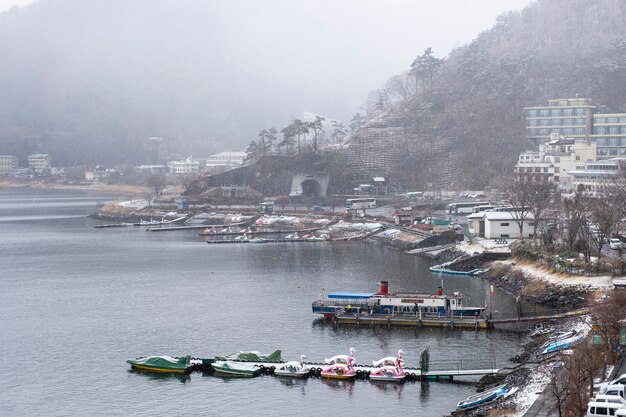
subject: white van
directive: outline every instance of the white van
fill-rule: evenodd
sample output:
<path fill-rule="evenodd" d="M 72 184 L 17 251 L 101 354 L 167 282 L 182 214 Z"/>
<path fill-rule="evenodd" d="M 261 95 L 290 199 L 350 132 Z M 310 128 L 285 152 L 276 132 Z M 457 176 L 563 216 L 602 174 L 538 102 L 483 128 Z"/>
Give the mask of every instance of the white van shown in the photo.
<path fill-rule="evenodd" d="M 619 396 L 626 399 L 625 392 L 625 385 L 623 384 L 614 384 L 616 385 L 611 385 L 605 388 L 603 393 L 602 394 L 604 395 Z"/>
<path fill-rule="evenodd" d="M 586 417 L 590 417 L 603 416 L 603 417 L 610 416 L 615 416 L 616 411 L 622 409 L 626 409 L 626 406 L 621 404 L 605 402 L 594 402 L 589 402 Z"/>
<path fill-rule="evenodd" d="M 604 395 L 600 394 L 595 397 L 594 402 L 607 402 L 621 404 L 625 407 L 626 407 L 626 399 L 618 395 Z"/>

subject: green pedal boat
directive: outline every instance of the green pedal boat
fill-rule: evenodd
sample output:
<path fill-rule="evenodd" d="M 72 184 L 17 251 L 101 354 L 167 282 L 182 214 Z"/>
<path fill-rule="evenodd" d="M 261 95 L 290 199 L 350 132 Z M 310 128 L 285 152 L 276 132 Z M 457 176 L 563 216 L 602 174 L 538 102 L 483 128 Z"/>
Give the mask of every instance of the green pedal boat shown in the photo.
<path fill-rule="evenodd" d="M 261 372 L 261 368 L 257 366 L 248 363 L 244 363 L 231 361 L 224 361 L 218 360 L 211 365 L 214 370 L 215 375 L 221 376 L 234 377 L 254 377 L 258 376 Z"/>
<path fill-rule="evenodd" d="M 191 356 L 180 357 L 179 359 L 168 356 L 150 356 L 126 361 L 131 365 L 132 369 L 137 370 L 153 372 L 185 374 L 190 372 L 192 368 L 191 360 Z"/>

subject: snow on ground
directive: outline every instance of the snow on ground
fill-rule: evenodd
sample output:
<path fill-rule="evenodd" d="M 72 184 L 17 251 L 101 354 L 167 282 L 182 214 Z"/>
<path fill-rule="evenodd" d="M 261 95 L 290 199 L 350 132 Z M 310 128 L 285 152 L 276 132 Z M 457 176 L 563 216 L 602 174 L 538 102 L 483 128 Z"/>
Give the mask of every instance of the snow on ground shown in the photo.
<path fill-rule="evenodd" d="M 552 271 L 548 268 L 530 262 L 510 261 L 501 261 L 501 263 L 512 265 L 517 269 L 522 270 L 525 274 L 531 278 L 544 280 L 550 283 L 565 286 L 581 286 L 606 289 L 613 287 L 613 281 L 611 275 L 593 276 L 589 276 L 569 275 Z M 486 240 L 478 240 L 474 243 L 470 244 L 465 241 L 459 243 L 456 248 L 468 254 L 482 253 L 487 250 L 490 252 L 502 252 L 509 251 L 508 245 L 495 245 L 491 242 Z"/>
<path fill-rule="evenodd" d="M 612 288 L 613 284 L 612 277 L 608 275 L 597 276 L 571 275 L 564 274 L 551 271 L 549 268 L 532 263 L 508 260 L 501 263 L 513 265 L 517 269 L 521 270 L 529 277 L 533 279 L 541 279 L 553 284 L 564 286 L 582 286 L 596 288 Z"/>
<path fill-rule="evenodd" d="M 548 365 L 544 365 L 538 367 L 533 370 L 529 378 L 529 383 L 523 387 L 509 400 L 511 403 L 516 405 L 516 411 L 512 414 L 507 414 L 507 417 L 522 417 L 542 393 L 549 383 L 550 377 Z"/>

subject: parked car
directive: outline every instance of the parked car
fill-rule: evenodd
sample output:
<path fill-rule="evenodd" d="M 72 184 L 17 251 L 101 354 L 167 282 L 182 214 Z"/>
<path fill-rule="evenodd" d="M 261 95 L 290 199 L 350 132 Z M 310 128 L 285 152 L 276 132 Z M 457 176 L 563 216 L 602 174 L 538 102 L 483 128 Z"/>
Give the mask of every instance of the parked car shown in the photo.
<path fill-rule="evenodd" d="M 611 381 L 606 382 L 599 384 L 598 385 L 598 393 L 601 394 L 605 394 L 605 393 L 610 386 L 614 388 L 618 388 L 614 386 L 618 386 L 621 385 L 620 389 L 621 388 L 624 389 L 623 385 L 626 384 L 626 374 L 622 374 L 617 378 Z"/>
<path fill-rule="evenodd" d="M 611 238 L 610 240 L 609 238 L 609 245 L 611 249 L 616 250 L 617 250 L 624 247 L 624 245 L 620 239 L 615 238 Z"/>
<path fill-rule="evenodd" d="M 587 412 L 585 417 L 608 416 L 614 416 L 617 410 L 626 409 L 626 407 L 620 404 L 615 403 L 601 402 L 589 402 Z"/>
<path fill-rule="evenodd" d="M 626 399 L 618 395 L 606 395 L 598 394 L 593 401 L 598 402 L 607 402 L 620 404 L 626 407 Z"/>

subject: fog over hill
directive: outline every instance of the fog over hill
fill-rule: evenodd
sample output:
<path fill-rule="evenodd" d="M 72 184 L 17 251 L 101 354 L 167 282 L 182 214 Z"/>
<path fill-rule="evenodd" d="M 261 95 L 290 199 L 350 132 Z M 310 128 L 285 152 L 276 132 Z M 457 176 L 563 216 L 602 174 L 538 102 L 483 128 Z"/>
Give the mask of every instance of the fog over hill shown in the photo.
<path fill-rule="evenodd" d="M 469 2 L 453 1 L 458 10 L 445 17 L 446 6 L 419 5 L 407 0 L 381 0 L 364 3 L 356 0 L 285 1 L 115 0 L 40 0 L 26 7 L 14 8 L 0 15 L 0 154 L 17 154 L 22 158 L 32 152 L 51 152 L 55 164 L 133 162 L 144 162 L 142 142 L 151 135 L 167 138 L 169 150 L 184 154 L 203 154 L 229 147 L 243 148 L 265 127 L 282 127 L 305 110 L 347 122 L 365 100 L 367 92 L 410 63 L 416 54 L 430 44 L 440 52 L 471 39 L 501 12 L 525 4 L 530 0 L 485 0 L 482 9 L 470 20 L 466 14 L 475 9 Z M 417 36 L 417 28 L 437 36 Z M 441 13 L 441 23 L 433 17 Z"/>
<path fill-rule="evenodd" d="M 393 77 L 379 89 L 373 92 L 368 103 L 370 121 L 353 139 L 352 155 L 354 166 L 368 169 L 361 175 L 384 174 L 402 182 L 409 188 L 474 188 L 497 184 L 501 179 L 511 174 L 520 151 L 529 148 L 530 144 L 525 138 L 524 107 L 545 104 L 548 99 L 583 97 L 592 99 L 603 111 L 626 112 L 626 2 L 622 0 L 538 0 L 522 10 L 501 16 L 495 26 L 483 32 L 470 44 L 457 48 L 443 61 L 422 54 L 423 62 L 415 67 L 417 71 L 403 73 Z"/>

